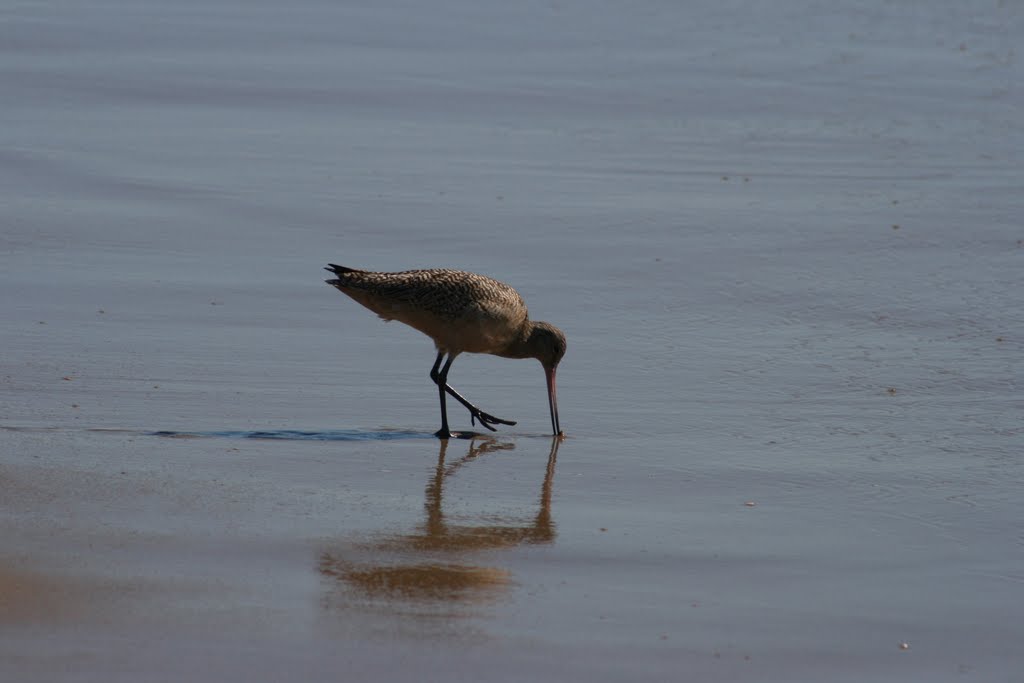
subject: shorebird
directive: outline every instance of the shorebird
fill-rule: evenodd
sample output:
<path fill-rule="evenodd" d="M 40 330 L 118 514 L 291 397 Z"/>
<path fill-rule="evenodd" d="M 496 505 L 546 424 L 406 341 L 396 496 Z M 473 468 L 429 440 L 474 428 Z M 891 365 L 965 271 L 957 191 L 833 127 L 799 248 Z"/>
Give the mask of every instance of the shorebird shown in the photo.
<path fill-rule="evenodd" d="M 330 264 L 326 269 L 337 277 L 325 281 L 387 321 L 398 320 L 433 338 L 437 354 L 429 376 L 439 389 L 441 416 L 441 428 L 434 434 L 443 440 L 451 437 L 447 416 L 446 392 L 469 410 L 472 424 L 477 420 L 489 430 L 496 431 L 494 424 L 516 425 L 515 421 L 498 418 L 477 408 L 447 383 L 448 373 L 455 358 L 462 352 L 491 354 L 507 358 L 534 358 L 540 361 L 545 371 L 552 428 L 555 435 L 561 435 L 556 398 L 556 369 L 566 350 L 566 338 L 560 330 L 549 323 L 530 321 L 524 300 L 512 287 L 485 276 L 449 269 L 414 270 L 399 272 L 372 272 Z"/>

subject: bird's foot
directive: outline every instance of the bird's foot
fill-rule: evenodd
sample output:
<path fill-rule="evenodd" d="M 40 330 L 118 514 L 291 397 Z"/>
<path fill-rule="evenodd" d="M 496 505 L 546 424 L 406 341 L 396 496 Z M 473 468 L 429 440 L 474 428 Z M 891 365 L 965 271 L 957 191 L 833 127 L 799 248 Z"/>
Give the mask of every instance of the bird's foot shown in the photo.
<path fill-rule="evenodd" d="M 475 408 L 470 408 L 471 418 L 471 424 L 476 425 L 476 420 L 480 420 L 480 424 L 491 431 L 496 431 L 494 424 L 502 424 L 512 426 L 518 422 L 501 419 Z"/>
<path fill-rule="evenodd" d="M 452 433 L 447 428 L 443 428 L 435 432 L 434 436 L 440 439 L 446 440 L 452 438 Z"/>

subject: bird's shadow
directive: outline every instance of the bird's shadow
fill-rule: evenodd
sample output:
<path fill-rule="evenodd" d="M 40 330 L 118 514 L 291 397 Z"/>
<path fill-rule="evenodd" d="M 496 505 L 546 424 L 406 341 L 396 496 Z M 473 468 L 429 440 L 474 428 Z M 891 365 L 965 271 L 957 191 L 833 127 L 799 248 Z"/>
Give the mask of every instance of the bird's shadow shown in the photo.
<path fill-rule="evenodd" d="M 193 438 L 216 438 L 298 441 L 378 441 L 416 439 L 435 439 L 434 434 L 427 432 L 393 429 L 369 430 L 360 429 L 309 431 L 283 429 L 279 430 L 224 430 L 202 431 L 178 431 L 164 430 L 152 432 L 153 436 L 184 439 Z M 473 438 L 474 433 L 459 433 L 458 438 Z"/>
<path fill-rule="evenodd" d="M 167 438 L 188 439 L 216 438 L 295 441 L 376 441 L 428 439 L 437 440 L 436 434 L 430 432 L 394 429 L 367 430 L 362 429 L 309 431 L 281 429 L 282 430 L 226 430 L 192 431 L 161 430 L 148 433 L 152 436 Z M 451 432 L 451 439 L 469 440 L 480 439 L 488 440 L 494 438 L 493 434 L 471 431 Z M 91 430 L 95 431 L 114 431 L 112 430 Z"/>

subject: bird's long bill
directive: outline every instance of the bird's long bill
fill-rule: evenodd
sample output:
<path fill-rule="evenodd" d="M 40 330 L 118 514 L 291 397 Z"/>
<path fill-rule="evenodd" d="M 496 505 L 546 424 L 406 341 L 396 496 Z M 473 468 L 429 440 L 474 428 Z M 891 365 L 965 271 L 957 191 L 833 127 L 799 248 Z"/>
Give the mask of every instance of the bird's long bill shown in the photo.
<path fill-rule="evenodd" d="M 557 436 L 561 434 L 558 414 L 556 390 L 556 370 L 557 366 L 553 367 L 545 367 L 546 378 L 553 434 Z"/>

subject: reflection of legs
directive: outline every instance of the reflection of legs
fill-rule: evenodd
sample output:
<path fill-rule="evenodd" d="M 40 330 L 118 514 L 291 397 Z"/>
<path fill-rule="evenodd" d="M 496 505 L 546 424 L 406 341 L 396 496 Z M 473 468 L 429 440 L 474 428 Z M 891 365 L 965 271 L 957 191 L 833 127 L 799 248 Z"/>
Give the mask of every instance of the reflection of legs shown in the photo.
<path fill-rule="evenodd" d="M 447 384 L 447 375 L 456 354 L 451 354 L 441 368 L 441 363 L 445 354 L 443 351 L 439 351 L 430 373 L 431 378 L 439 388 L 442 418 L 442 428 L 435 434 L 441 438 L 450 438 L 450 433 L 447 422 L 445 392 L 449 394 L 467 408 L 471 415 L 471 423 L 475 425 L 475 421 L 479 420 L 481 425 L 492 431 L 496 431 L 492 424 L 516 425 L 515 421 L 504 420 L 484 412 L 472 404 L 455 390 Z"/>

